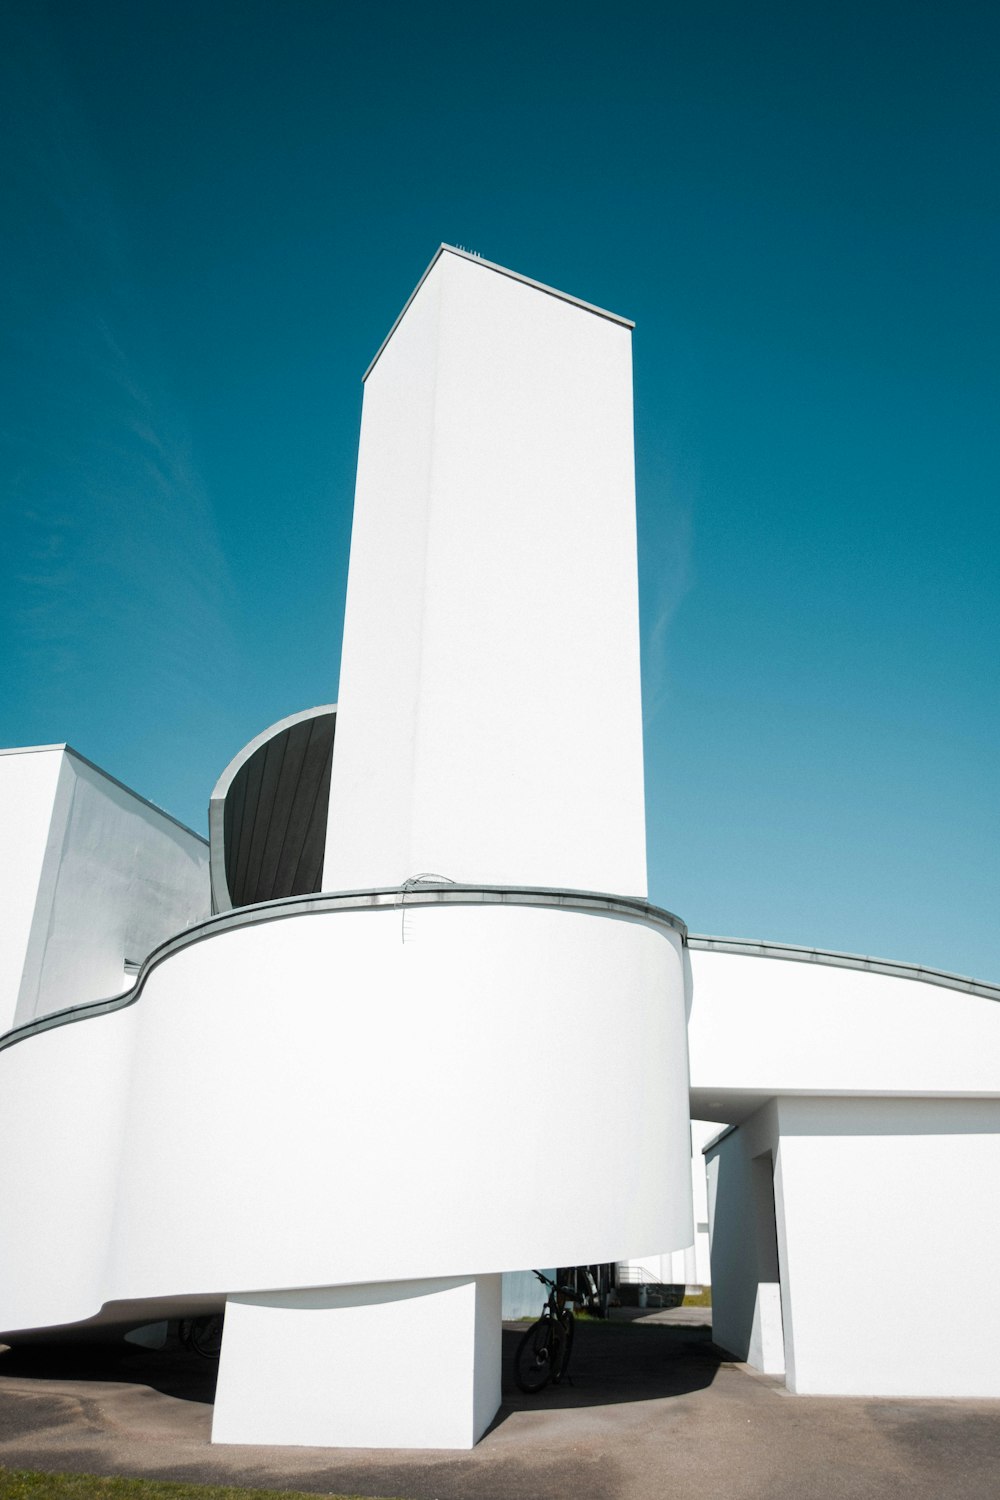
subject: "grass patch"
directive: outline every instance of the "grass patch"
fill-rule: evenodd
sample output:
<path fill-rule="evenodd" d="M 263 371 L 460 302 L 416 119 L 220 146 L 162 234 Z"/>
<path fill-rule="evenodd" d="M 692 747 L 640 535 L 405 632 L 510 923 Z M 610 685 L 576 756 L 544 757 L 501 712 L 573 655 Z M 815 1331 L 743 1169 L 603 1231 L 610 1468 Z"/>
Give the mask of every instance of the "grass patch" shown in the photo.
<path fill-rule="evenodd" d="M 316 1500 L 314 1496 L 291 1490 L 262 1490 L 240 1486 L 202 1485 L 132 1478 L 68 1474 L 51 1474 L 19 1470 L 10 1470 L 0 1467 L 0 1500 L 255 1500 L 258 1496 L 271 1500 Z M 371 1497 L 331 1495 L 325 1500 L 370 1500 Z"/>
<path fill-rule="evenodd" d="M 712 1304 L 711 1286 L 704 1286 L 698 1294 L 686 1295 L 683 1300 L 683 1306 L 711 1308 Z"/>

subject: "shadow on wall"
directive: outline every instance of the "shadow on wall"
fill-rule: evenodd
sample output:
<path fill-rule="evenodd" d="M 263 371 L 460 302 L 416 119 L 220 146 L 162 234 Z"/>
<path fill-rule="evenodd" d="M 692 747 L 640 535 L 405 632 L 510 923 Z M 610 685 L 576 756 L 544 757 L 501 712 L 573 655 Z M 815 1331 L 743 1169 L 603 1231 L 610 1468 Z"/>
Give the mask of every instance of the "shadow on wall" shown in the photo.
<path fill-rule="evenodd" d="M 720 1349 L 729 1350 L 736 1359 L 756 1363 L 754 1347 L 761 1339 L 762 1296 L 773 1292 L 776 1299 L 779 1277 L 774 1190 L 774 1159 L 770 1149 L 751 1157 L 739 1129 L 727 1138 L 709 1163 L 709 1185 L 712 1225 L 711 1251 L 714 1337 Z M 768 1365 L 778 1359 L 777 1351 L 769 1351 Z"/>

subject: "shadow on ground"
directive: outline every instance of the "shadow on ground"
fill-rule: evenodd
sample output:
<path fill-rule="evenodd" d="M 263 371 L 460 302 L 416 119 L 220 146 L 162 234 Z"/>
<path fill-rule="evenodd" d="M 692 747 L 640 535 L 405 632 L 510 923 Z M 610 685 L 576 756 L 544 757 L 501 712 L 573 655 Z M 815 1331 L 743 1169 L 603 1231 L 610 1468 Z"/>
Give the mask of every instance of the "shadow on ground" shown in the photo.
<path fill-rule="evenodd" d="M 536 1395 L 526 1396 L 517 1388 L 513 1376 L 514 1355 L 527 1324 L 503 1331 L 503 1403 L 493 1425 L 494 1429 L 513 1411 L 569 1409 L 668 1398 L 704 1389 L 711 1384 L 725 1356 L 712 1345 L 710 1329 L 597 1321 L 577 1323 L 569 1379 L 556 1386 L 549 1385 Z"/>
<path fill-rule="evenodd" d="M 178 1399 L 211 1405 L 214 1401 L 218 1374 L 218 1359 L 206 1360 L 191 1352 L 172 1337 L 161 1350 L 148 1350 L 127 1343 L 121 1338 L 63 1342 L 36 1342 L 0 1352 L 0 1376 L 29 1380 L 88 1383 L 105 1382 L 141 1385 Z"/>
<path fill-rule="evenodd" d="M 497 1427 L 514 1411 L 557 1410 L 657 1399 L 689 1393 L 710 1386 L 723 1357 L 712 1345 L 708 1329 L 616 1323 L 580 1322 L 577 1327 L 569 1379 L 529 1397 L 519 1391 L 513 1379 L 514 1356 L 526 1325 L 503 1329 L 503 1403 L 492 1426 Z M 34 1343 L 0 1353 L 0 1375 L 26 1380 L 73 1382 L 107 1382 L 143 1385 L 173 1398 L 210 1405 L 214 1401 L 219 1360 L 206 1360 L 192 1353 L 172 1337 L 161 1350 L 145 1350 L 118 1339 L 98 1342 Z"/>

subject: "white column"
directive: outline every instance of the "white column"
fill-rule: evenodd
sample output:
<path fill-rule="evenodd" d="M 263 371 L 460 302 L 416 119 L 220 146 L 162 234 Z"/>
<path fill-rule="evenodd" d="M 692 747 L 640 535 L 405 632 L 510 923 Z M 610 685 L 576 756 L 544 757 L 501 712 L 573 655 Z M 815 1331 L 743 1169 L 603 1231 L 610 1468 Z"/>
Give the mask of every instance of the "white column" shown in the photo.
<path fill-rule="evenodd" d="M 397 884 L 418 873 L 440 874 L 459 882 L 572 887 L 643 896 L 646 886 L 631 380 L 631 324 L 444 247 L 390 335 L 366 379 L 324 878 L 327 891 Z"/>
<path fill-rule="evenodd" d="M 475 1278 L 409 1281 L 238 1296 L 228 1300 L 212 1433 L 214 1443 L 233 1443 L 394 1448 L 471 1448 L 492 1420 L 500 1402 L 500 1275 Z"/>

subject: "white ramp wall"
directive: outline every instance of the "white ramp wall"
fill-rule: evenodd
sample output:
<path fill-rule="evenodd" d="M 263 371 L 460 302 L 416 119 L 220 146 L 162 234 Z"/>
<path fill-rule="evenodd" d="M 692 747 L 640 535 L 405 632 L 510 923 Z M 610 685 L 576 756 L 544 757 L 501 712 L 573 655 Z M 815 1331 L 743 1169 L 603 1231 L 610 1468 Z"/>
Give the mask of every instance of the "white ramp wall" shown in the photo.
<path fill-rule="evenodd" d="M 427 871 L 457 881 L 601 890 L 641 896 L 646 889 L 631 381 L 631 325 L 452 250 L 442 248 L 371 369 L 365 388 L 324 881 L 327 890 L 393 885 Z"/>
<path fill-rule="evenodd" d="M 480 1277 L 527 1266 L 604 1262 L 690 1239 L 683 958 L 679 933 L 655 918 L 549 901 L 478 900 L 473 896 L 406 905 L 380 898 L 361 910 L 328 897 L 300 898 L 215 919 L 161 957 L 128 1007 L 39 1032 L 0 1049 L 0 1334 L 100 1318 L 144 1321 L 207 1299 L 358 1284 Z M 503 1010 L 521 1027 L 533 1022 L 547 1043 L 516 1067 L 498 1062 L 496 1018 Z M 596 1098 L 603 1100 L 599 1128 L 592 1127 Z"/>

